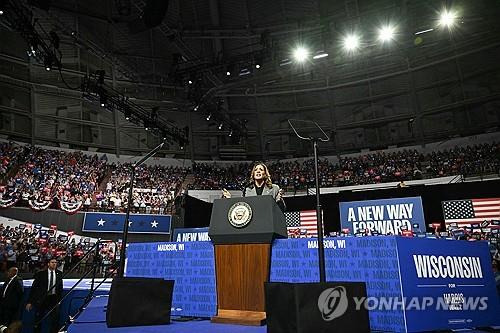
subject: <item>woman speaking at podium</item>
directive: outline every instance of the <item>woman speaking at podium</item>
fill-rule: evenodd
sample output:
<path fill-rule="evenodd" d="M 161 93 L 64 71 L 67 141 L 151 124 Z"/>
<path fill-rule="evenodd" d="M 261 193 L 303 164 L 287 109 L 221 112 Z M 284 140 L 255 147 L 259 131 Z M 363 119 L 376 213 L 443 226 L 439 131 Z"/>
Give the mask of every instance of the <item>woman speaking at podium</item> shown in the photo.
<path fill-rule="evenodd" d="M 244 188 L 242 197 L 246 197 L 264 195 L 271 195 L 276 201 L 281 210 L 284 211 L 286 206 L 284 201 L 282 197 L 282 191 L 277 184 L 272 184 L 271 177 L 269 171 L 267 167 L 264 163 L 258 163 L 254 165 L 251 171 L 249 185 Z M 222 195 L 226 198 L 230 198 L 231 196 L 230 192 L 225 189 L 222 189 Z"/>

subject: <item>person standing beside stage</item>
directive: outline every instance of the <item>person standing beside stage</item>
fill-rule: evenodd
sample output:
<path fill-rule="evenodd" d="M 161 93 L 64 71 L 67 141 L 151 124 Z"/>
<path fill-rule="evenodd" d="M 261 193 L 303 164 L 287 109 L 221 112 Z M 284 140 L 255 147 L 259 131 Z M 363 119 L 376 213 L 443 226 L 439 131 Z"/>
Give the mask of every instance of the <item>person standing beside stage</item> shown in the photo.
<path fill-rule="evenodd" d="M 62 296 L 63 288 L 62 273 L 57 268 L 57 260 L 53 258 L 49 260 L 47 270 L 38 271 L 35 275 L 34 280 L 28 299 L 26 310 L 29 311 L 35 306 L 35 325 L 34 332 L 39 333 L 41 330 L 41 323 L 37 325 L 37 324 L 46 314 L 50 310 L 59 302 Z M 59 317 L 59 310 L 57 307 L 47 318 L 50 333 L 54 333 L 58 331 Z"/>
<path fill-rule="evenodd" d="M 23 283 L 21 279 L 19 279 L 17 275 L 18 271 L 18 267 L 11 267 L 7 272 L 7 279 L 4 284 L 0 290 L 0 324 L 5 326 L 9 326 L 13 322 L 19 320 L 20 316 L 21 304 L 23 297 Z"/>
<path fill-rule="evenodd" d="M 285 211 L 286 207 L 285 203 L 282 197 L 283 192 L 278 185 L 272 183 L 271 177 L 269 171 L 267 167 L 264 163 L 256 163 L 252 169 L 250 176 L 250 182 L 248 186 L 243 190 L 243 197 L 257 196 L 262 195 L 271 195 L 276 201 L 276 202 L 282 211 Z M 230 198 L 231 196 L 230 192 L 223 188 L 223 197 Z"/>

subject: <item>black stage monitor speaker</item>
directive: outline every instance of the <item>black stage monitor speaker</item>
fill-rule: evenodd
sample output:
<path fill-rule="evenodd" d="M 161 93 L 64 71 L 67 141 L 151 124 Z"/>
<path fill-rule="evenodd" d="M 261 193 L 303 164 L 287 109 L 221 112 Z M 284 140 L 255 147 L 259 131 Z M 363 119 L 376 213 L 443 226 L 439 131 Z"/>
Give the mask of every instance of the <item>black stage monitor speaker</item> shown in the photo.
<path fill-rule="evenodd" d="M 356 310 L 355 296 L 359 299 L 366 296 L 366 286 L 364 282 L 337 282 L 315 283 L 290 283 L 270 282 L 265 284 L 266 317 L 268 333 L 338 333 L 352 332 L 359 333 L 370 332 L 368 312 L 364 306 Z"/>
<path fill-rule="evenodd" d="M 170 319 L 174 281 L 155 278 L 140 278 L 127 277 L 123 278 L 114 278 L 111 286 L 106 315 L 106 320 L 108 327 L 139 326 L 170 324 Z"/>

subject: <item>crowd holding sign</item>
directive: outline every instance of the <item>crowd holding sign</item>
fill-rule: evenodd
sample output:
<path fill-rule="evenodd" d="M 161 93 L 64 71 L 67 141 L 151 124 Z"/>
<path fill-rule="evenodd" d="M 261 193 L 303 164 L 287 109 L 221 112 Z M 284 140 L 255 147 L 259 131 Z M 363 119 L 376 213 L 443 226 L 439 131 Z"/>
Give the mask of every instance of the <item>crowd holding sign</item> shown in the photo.
<path fill-rule="evenodd" d="M 355 234 L 362 233 L 367 233 L 385 235 L 394 235 L 401 234 L 404 230 L 420 232 L 425 232 L 425 225 L 421 197 L 407 197 L 405 198 L 343 202 L 340 203 L 340 211 L 341 225 L 342 229 L 349 229 L 349 233 Z M 417 225 L 418 223 L 418 228 L 413 227 Z"/>

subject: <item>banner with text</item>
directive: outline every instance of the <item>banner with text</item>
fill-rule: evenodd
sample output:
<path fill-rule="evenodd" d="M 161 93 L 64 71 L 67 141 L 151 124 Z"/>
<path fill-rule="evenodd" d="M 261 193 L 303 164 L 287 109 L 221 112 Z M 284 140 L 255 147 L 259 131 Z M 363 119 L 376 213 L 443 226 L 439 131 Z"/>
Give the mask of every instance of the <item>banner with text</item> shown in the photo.
<path fill-rule="evenodd" d="M 491 260 L 487 242 L 474 242 L 438 239 L 422 239 L 397 237 L 398 256 L 402 285 L 402 293 L 405 298 L 405 318 L 409 332 L 418 332 L 440 330 L 456 330 L 465 328 L 500 325 L 499 308 L 499 302 L 491 265 Z"/>
<path fill-rule="evenodd" d="M 167 242 L 163 243 L 130 243 L 127 248 L 126 277 L 148 277 L 170 279 L 175 280 L 173 294 L 171 311 L 172 316 L 188 316 L 209 318 L 215 315 L 217 310 L 217 300 L 214 255 L 214 249 L 211 242 L 188 242 L 184 243 Z"/>
<path fill-rule="evenodd" d="M 349 233 L 354 234 L 362 233 L 386 235 L 397 235 L 402 233 L 402 231 L 407 230 L 419 233 L 426 231 L 421 197 L 406 197 L 401 198 L 373 200 L 344 202 L 340 202 L 340 212 L 341 226 L 342 230 L 349 229 Z"/>
<path fill-rule="evenodd" d="M 172 241 L 177 242 L 184 242 L 205 241 L 211 241 L 211 240 L 208 234 L 208 227 L 204 227 L 202 228 L 174 228 L 173 234 Z"/>
<path fill-rule="evenodd" d="M 139 233 L 162 234 L 166 234 L 170 233 L 171 223 L 171 215 L 134 214 L 130 214 L 129 221 L 129 233 Z M 89 232 L 101 232 L 122 233 L 125 221 L 125 214 L 119 213 L 95 213 L 87 212 L 85 214 L 82 231 Z"/>

